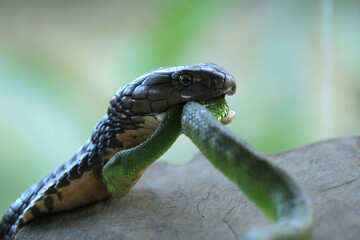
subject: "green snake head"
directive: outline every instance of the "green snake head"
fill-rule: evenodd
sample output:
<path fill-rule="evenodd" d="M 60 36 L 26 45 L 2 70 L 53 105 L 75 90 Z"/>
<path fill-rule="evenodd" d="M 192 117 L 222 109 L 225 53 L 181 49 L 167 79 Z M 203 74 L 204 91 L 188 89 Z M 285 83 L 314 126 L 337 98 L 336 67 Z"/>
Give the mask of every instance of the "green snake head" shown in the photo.
<path fill-rule="evenodd" d="M 234 111 L 230 111 L 227 102 L 224 95 L 219 97 L 205 101 L 204 105 L 222 124 L 226 125 L 230 123 L 236 116 L 235 112 Z"/>
<path fill-rule="evenodd" d="M 207 101 L 221 96 L 234 94 L 236 90 L 236 83 L 233 76 L 229 72 L 213 63 L 201 63 L 199 64 L 182 66 L 165 68 L 159 68 L 141 76 L 122 88 L 120 88 L 111 100 L 108 110 L 108 114 L 120 118 L 126 118 L 137 115 L 147 115 L 165 112 L 171 107 L 179 104 L 183 104 L 189 101 L 195 101 L 203 104 Z"/>

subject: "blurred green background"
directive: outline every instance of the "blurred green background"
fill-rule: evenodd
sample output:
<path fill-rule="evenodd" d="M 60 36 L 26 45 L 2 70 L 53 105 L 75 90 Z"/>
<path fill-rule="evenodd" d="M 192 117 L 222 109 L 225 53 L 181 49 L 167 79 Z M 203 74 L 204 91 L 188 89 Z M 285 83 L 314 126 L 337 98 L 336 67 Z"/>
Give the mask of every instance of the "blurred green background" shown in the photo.
<path fill-rule="evenodd" d="M 313 1 L 192 1 L 188 0 L 110 1 L 0 1 L 0 182 L 0 214 L 4 213 L 10 204 L 28 187 L 73 155 L 91 134 L 93 127 L 106 112 L 108 102 L 119 87 L 126 84 L 142 74 L 160 66 L 182 65 L 203 62 L 214 62 L 231 72 L 237 78 L 238 90 L 236 95 L 228 98 L 231 108 L 237 112 L 237 119 L 228 127 L 256 148 L 266 153 L 274 153 L 326 138 L 360 134 L 360 1 L 354 1 Z M 185 137 L 181 137 L 175 145 L 162 159 L 176 163 L 190 161 L 197 150 Z"/>

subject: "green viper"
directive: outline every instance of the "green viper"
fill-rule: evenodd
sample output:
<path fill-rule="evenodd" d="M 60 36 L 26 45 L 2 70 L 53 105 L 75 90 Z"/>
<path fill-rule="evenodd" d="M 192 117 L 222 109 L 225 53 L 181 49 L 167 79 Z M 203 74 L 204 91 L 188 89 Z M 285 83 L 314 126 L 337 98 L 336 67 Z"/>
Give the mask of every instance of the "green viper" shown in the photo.
<path fill-rule="evenodd" d="M 42 179 L 19 197 L 12 205 L 1 221 L 0 228 L 0 239 L 13 239 L 18 229 L 30 221 L 43 215 L 59 211 L 67 210 L 111 196 L 122 197 L 130 191 L 148 165 L 157 159 L 170 148 L 181 132 L 185 133 L 211 162 L 231 180 L 238 185 L 241 190 L 262 209 L 266 216 L 276 224 L 252 230 L 244 235 L 243 239 L 307 239 L 310 235 L 313 223 L 312 210 L 310 204 L 296 183 L 285 173 L 269 162 L 265 156 L 251 148 L 235 136 L 218 121 L 227 124 L 234 118 L 234 113 L 230 112 L 224 97 L 235 93 L 236 86 L 233 76 L 221 67 L 211 63 L 203 63 L 194 65 L 157 69 L 140 77 L 118 91 L 110 102 L 108 113 L 95 128 L 92 136 L 78 152 L 64 164 Z"/>

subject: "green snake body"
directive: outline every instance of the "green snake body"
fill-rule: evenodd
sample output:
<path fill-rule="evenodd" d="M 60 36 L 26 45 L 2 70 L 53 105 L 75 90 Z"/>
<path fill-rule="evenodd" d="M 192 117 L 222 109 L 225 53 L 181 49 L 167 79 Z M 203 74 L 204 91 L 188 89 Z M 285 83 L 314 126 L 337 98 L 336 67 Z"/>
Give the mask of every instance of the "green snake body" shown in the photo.
<path fill-rule="evenodd" d="M 82 147 L 76 155 L 65 164 L 36 184 L 21 196 L 11 207 L 0 223 L 0 239 L 10 239 L 14 237 L 17 230 L 29 221 L 47 213 L 66 210 L 110 196 L 121 197 L 127 194 L 136 183 L 147 166 L 157 159 L 171 147 L 181 132 L 185 133 L 198 147 L 205 156 L 263 210 L 266 216 L 277 224 L 251 231 L 244 235 L 244 239 L 305 239 L 309 237 L 313 219 L 310 205 L 301 190 L 289 176 L 269 162 L 265 156 L 248 146 L 218 122 L 229 123 L 233 117 L 223 96 L 235 93 L 235 82 L 230 73 L 214 64 L 204 63 L 194 65 L 157 69 L 137 79 L 125 87 L 120 89 L 111 101 L 108 114 L 97 126 L 90 141 Z M 91 154 L 97 157 L 98 161 L 93 160 L 93 166 L 84 163 L 84 156 L 91 160 Z M 106 138 L 103 134 L 116 137 L 116 141 L 109 138 L 105 144 L 100 140 Z M 65 175 L 70 184 L 60 184 Z M 83 189 L 96 189 L 97 194 Z M 97 154 L 87 150 L 96 148 Z M 162 111 L 167 113 L 162 117 Z M 78 167 L 73 171 L 74 165 Z M 103 151 L 98 150 L 102 146 Z"/>
<path fill-rule="evenodd" d="M 132 176 L 137 176 L 142 170 L 162 155 L 171 146 L 182 131 L 188 136 L 206 157 L 215 166 L 240 188 L 265 214 L 275 224 L 252 230 L 245 234 L 242 239 L 309 239 L 313 224 L 313 217 L 311 205 L 298 185 L 283 171 L 269 162 L 266 156 L 253 149 L 227 129 L 219 122 L 228 116 L 228 108 L 222 97 L 206 103 L 207 108 L 195 102 L 188 102 L 183 108 L 178 106 L 169 109 L 160 125 L 153 135 L 140 145 L 133 149 L 117 153 L 102 170 L 108 188 L 113 196 L 120 197 L 126 194 L 130 186 L 124 187 L 124 182 L 130 182 L 123 176 L 127 173 L 137 173 Z"/>

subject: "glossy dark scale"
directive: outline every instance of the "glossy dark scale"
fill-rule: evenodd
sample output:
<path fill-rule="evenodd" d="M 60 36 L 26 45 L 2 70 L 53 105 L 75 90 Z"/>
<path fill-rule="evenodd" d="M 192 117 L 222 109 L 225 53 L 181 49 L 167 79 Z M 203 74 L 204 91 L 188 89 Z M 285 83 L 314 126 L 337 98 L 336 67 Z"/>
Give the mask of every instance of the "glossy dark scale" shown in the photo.
<path fill-rule="evenodd" d="M 76 154 L 50 174 L 46 176 L 21 195 L 10 207 L 7 213 L 3 216 L 0 226 L 0 239 L 10 239 L 14 237 L 17 229 L 32 220 L 49 213 L 72 209 L 91 202 L 97 201 L 110 196 L 103 182 L 102 173 L 103 166 L 116 152 L 136 146 L 148 138 L 156 128 L 158 124 L 156 114 L 167 111 L 169 107 L 189 101 L 196 101 L 200 102 L 226 94 L 233 94 L 236 88 L 234 79 L 230 73 L 216 65 L 211 63 L 202 63 L 194 65 L 156 69 L 138 78 L 126 86 L 120 88 L 110 101 L 107 114 L 95 127 L 90 139 L 80 148 Z"/>

